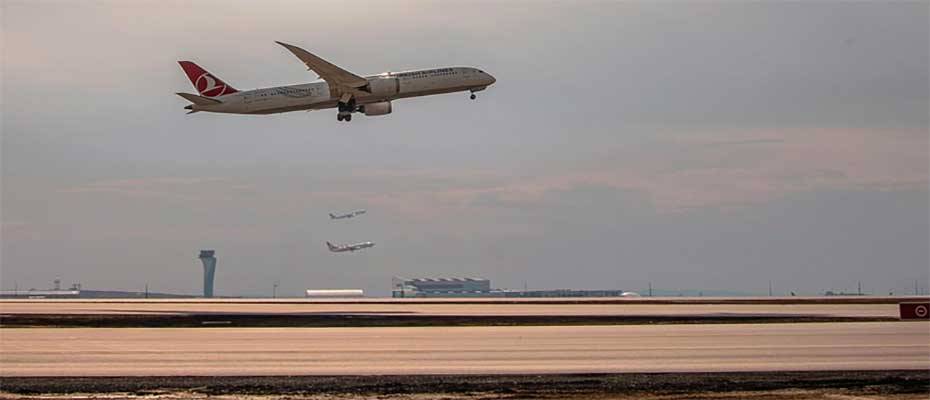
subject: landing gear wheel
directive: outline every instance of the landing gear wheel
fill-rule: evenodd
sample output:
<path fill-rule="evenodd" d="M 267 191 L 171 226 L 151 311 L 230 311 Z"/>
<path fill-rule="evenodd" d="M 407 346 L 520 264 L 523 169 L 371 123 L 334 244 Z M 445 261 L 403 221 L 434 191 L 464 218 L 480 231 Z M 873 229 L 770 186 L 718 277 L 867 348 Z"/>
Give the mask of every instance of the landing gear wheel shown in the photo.
<path fill-rule="evenodd" d="M 338 109 L 337 119 L 340 121 L 351 121 L 351 113 L 357 109 L 355 98 L 351 98 L 346 102 L 341 101 L 337 103 Z"/>
<path fill-rule="evenodd" d="M 470 96 L 471 101 L 472 100 L 475 100 L 476 98 L 476 96 L 473 92 Z"/>

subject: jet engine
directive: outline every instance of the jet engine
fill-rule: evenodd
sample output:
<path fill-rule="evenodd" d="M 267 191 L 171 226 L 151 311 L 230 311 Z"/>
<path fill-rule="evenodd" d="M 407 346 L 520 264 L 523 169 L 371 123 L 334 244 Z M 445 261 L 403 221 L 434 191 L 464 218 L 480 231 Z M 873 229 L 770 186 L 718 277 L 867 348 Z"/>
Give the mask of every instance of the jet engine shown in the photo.
<path fill-rule="evenodd" d="M 379 102 L 367 104 L 361 106 L 359 111 L 363 112 L 367 116 L 376 116 L 390 114 L 392 111 L 392 106 L 390 101 L 386 101 L 382 102 Z"/>
<path fill-rule="evenodd" d="M 383 98 L 397 94 L 399 89 L 399 81 L 397 78 L 385 77 L 369 78 L 368 85 L 369 93 L 373 96 Z"/>

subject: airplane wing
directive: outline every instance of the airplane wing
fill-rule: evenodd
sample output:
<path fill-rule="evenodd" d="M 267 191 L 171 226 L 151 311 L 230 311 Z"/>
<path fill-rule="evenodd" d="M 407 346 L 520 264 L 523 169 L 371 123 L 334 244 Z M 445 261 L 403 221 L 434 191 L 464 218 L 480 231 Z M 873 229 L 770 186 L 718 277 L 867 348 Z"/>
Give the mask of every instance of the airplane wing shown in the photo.
<path fill-rule="evenodd" d="M 316 73 L 331 86 L 336 86 L 346 88 L 360 89 L 367 92 L 368 81 L 364 78 L 343 69 L 299 47 L 277 41 L 275 42 L 286 48 L 304 63 L 308 68 Z"/>

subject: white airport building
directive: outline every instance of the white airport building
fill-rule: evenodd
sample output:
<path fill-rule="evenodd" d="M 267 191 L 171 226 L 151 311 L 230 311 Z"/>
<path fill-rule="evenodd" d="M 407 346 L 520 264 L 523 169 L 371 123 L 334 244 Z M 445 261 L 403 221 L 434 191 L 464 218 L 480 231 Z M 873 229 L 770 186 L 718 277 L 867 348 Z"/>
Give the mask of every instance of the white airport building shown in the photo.
<path fill-rule="evenodd" d="M 307 289 L 305 292 L 305 298 L 360 298 L 364 297 L 364 291 L 361 289 Z"/>

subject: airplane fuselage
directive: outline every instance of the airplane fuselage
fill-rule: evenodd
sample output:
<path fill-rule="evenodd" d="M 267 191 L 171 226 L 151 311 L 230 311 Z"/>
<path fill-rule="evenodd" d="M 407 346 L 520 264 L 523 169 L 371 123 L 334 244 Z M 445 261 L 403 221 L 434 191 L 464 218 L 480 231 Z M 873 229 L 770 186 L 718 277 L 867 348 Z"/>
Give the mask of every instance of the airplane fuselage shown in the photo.
<path fill-rule="evenodd" d="M 330 251 L 335 252 L 352 252 L 376 246 L 373 242 L 364 242 L 355 244 L 347 245 L 334 245 L 328 242 L 327 241 L 327 245 Z"/>
<path fill-rule="evenodd" d="M 386 102 L 397 99 L 463 91 L 477 92 L 494 83 L 495 79 L 490 75 L 478 69 L 469 67 L 445 67 L 440 68 L 401 72 L 392 72 L 364 77 L 369 82 L 367 91 L 355 93 L 354 102 L 360 107 L 359 111 L 369 115 L 379 115 L 390 113 L 390 104 Z M 192 104 L 190 109 L 194 111 L 241 114 L 269 114 L 303 110 L 317 110 L 337 107 L 341 93 L 323 80 L 310 83 L 250 90 L 214 97 L 218 104 Z"/>
<path fill-rule="evenodd" d="M 351 212 L 343 214 L 336 215 L 331 213 L 329 214 L 332 220 L 333 219 L 344 219 L 351 218 L 362 215 L 366 213 L 366 210 L 356 210 Z"/>

